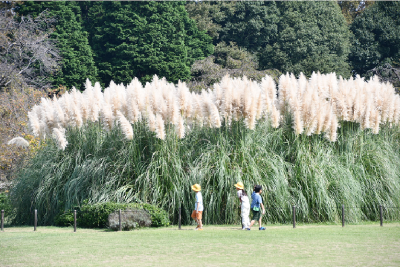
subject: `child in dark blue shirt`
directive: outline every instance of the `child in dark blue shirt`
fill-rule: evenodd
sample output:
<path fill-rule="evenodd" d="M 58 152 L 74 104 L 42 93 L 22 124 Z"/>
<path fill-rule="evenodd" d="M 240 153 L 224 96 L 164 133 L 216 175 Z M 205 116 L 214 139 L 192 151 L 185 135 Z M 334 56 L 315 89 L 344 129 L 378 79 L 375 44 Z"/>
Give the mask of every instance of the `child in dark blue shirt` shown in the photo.
<path fill-rule="evenodd" d="M 262 191 L 262 187 L 258 185 L 255 187 L 251 197 L 252 197 L 251 209 L 253 213 L 253 217 L 249 227 L 247 230 L 251 230 L 251 228 L 256 221 L 260 222 L 259 223 L 259 230 L 265 230 L 266 228 L 261 226 L 261 212 L 260 207 L 262 208 L 262 212 L 264 215 L 265 211 L 264 206 L 262 202 L 262 198 L 261 198 L 260 194 Z"/>

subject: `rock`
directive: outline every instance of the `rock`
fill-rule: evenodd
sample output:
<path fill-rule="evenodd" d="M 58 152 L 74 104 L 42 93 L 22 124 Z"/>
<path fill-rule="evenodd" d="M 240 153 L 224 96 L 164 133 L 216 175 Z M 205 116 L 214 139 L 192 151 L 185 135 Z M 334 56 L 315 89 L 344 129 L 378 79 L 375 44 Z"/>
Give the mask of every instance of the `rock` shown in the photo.
<path fill-rule="evenodd" d="M 140 227 L 150 227 L 152 222 L 151 221 L 151 217 L 149 213 L 145 210 L 143 209 L 128 209 L 126 210 L 122 210 L 121 213 L 121 217 L 122 229 L 125 230 L 131 230 Z M 118 211 L 111 213 L 108 218 L 108 227 L 113 230 L 119 230 L 119 211 Z"/>

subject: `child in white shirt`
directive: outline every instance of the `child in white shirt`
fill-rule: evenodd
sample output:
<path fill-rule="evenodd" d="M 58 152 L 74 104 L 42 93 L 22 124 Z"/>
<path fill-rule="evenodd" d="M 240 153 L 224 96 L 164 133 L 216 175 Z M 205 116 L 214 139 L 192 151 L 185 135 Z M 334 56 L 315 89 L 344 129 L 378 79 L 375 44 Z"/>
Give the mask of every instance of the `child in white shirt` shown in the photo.
<path fill-rule="evenodd" d="M 203 205 L 202 195 L 200 191 L 201 191 L 201 188 L 199 184 L 196 184 L 191 187 L 194 192 L 196 192 L 196 197 L 195 208 L 191 215 L 191 216 L 197 223 L 197 228 L 196 226 L 195 230 L 203 230 L 202 225 L 202 213 L 204 208 Z"/>
<path fill-rule="evenodd" d="M 237 194 L 241 203 L 241 210 L 242 226 L 242 230 L 244 230 L 249 227 L 250 223 L 249 217 L 250 211 L 250 204 L 249 199 L 244 189 L 244 186 L 242 182 L 238 182 L 238 183 L 233 186 L 235 186 L 237 190 Z"/>

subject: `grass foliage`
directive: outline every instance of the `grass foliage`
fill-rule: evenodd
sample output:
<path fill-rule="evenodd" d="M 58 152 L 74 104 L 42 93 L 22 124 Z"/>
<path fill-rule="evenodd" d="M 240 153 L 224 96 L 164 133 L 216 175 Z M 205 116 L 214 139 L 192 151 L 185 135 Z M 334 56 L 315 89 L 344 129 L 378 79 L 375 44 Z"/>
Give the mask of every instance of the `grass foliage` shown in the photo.
<path fill-rule="evenodd" d="M 399 130 L 383 126 L 378 135 L 371 134 L 370 130 L 362 131 L 357 123 L 343 122 L 338 132 L 337 142 L 329 142 L 320 135 L 307 136 L 294 134 L 291 118 L 287 118 L 279 129 L 272 128 L 269 121 L 259 123 L 254 131 L 244 127 L 244 121 L 233 121 L 229 127 L 223 124 L 221 128 L 195 128 L 182 139 L 167 132 L 175 131 L 174 126 L 167 127 L 166 140 L 159 140 L 144 123 L 133 124 L 134 140 L 126 140 L 120 128 L 115 126 L 111 132 L 102 131 L 101 123 L 90 123 L 88 127 L 67 130 L 68 145 L 65 150 L 58 149 L 56 143 L 48 142 L 20 171 L 11 192 L 12 201 L 17 205 L 16 223 L 22 224 L 31 223 L 33 209 L 37 207 L 40 224 L 52 224 L 58 212 L 86 203 L 93 204 L 111 201 L 123 203 L 140 202 L 155 204 L 168 211 L 172 222 L 177 222 L 179 208 L 182 204 L 182 219 L 184 224 L 191 223 L 190 214 L 194 207 L 194 195 L 189 187 L 195 183 L 201 184 L 205 208 L 203 221 L 207 224 L 235 223 L 239 221 L 238 202 L 233 185 L 241 180 L 249 194 L 256 183 L 264 186 L 263 198 L 267 210 L 264 218 L 270 222 L 291 222 L 291 205 L 297 205 L 297 220 L 305 222 L 340 221 L 342 203 L 348 208 L 346 216 L 347 221 L 377 220 L 379 205 L 389 207 L 400 206 L 400 169 Z M 385 209 L 385 218 L 399 219 L 398 209 Z"/>

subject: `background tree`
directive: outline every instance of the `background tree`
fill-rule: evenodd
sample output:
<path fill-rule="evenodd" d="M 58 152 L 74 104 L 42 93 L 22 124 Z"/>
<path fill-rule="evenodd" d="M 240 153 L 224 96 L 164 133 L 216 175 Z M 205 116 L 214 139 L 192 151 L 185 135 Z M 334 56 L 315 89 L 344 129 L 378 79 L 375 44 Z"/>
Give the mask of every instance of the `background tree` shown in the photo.
<path fill-rule="evenodd" d="M 232 41 L 234 42 L 240 47 L 246 48 L 249 52 L 258 52 L 268 44 L 276 39 L 278 31 L 278 26 L 280 11 L 277 7 L 276 3 L 271 1 L 272 2 L 237 2 L 233 12 L 227 12 L 224 20 L 220 22 L 222 27 L 219 35 L 218 42 L 223 41 L 228 43 Z"/>
<path fill-rule="evenodd" d="M 210 1 L 198 2 L 190 1 L 186 3 L 185 7 L 188 13 L 189 17 L 195 21 L 197 26 L 200 31 L 206 31 L 208 35 L 212 37 L 215 45 L 220 42 L 219 38 L 219 34 L 222 29 L 222 23 L 226 18 L 226 17 L 234 12 L 236 4 L 236 2 L 224 1 Z"/>
<path fill-rule="evenodd" d="M 203 89 L 211 87 L 212 84 L 220 82 L 223 77 L 228 74 L 231 77 L 241 77 L 245 76 L 250 79 L 259 81 L 267 75 L 269 75 L 274 78 L 275 82 L 278 82 L 278 79 L 281 74 L 278 70 L 258 70 L 258 60 L 254 53 L 247 52 L 245 48 L 239 48 L 236 44 L 232 42 L 228 45 L 223 42 L 221 42 L 215 46 L 213 55 L 211 55 L 205 59 L 196 61 L 195 62 L 192 67 L 192 79 L 188 84 L 189 88 L 193 91 L 199 92 Z"/>
<path fill-rule="evenodd" d="M 57 75 L 51 78 L 54 86 L 63 85 L 70 89 L 73 86 L 79 89 L 83 89 L 84 82 L 88 78 L 93 81 L 97 79 L 97 69 L 94 62 L 93 53 L 88 41 L 88 34 L 83 28 L 82 23 L 80 6 L 77 2 L 63 1 L 35 2 L 29 1 L 19 5 L 18 13 L 22 15 L 30 14 L 35 16 L 44 10 L 49 10 L 49 14 L 53 16 L 57 19 L 54 33 L 50 36 L 57 42 L 62 58 L 62 67 Z"/>
<path fill-rule="evenodd" d="M 14 18 L 14 14 L 3 8 L 0 12 L 0 91 L 11 87 L 20 88 L 27 86 L 33 86 L 37 88 L 45 88 L 49 86 L 49 77 L 59 69 L 59 53 L 54 41 L 48 38 L 52 31 L 50 26 L 56 21 L 49 17 L 48 13 L 44 12 L 39 14 L 34 20 L 29 17 L 22 17 L 18 23 Z"/>
<path fill-rule="evenodd" d="M 350 51 L 350 31 L 338 5 L 334 2 L 293 2 L 278 2 L 277 5 L 280 11 L 277 36 L 264 47 L 260 53 L 260 66 L 263 68 L 276 68 L 281 71 L 288 72 L 292 72 L 297 75 L 301 72 L 308 75 L 317 70 L 323 73 L 335 72 L 340 75 L 346 78 L 350 76 L 350 67 L 348 63 L 348 55 Z"/>
<path fill-rule="evenodd" d="M 226 43 L 235 42 L 240 48 L 244 48 L 251 53 L 256 53 L 259 59 L 258 69 L 277 69 L 283 72 L 293 72 L 298 75 L 301 71 L 307 75 L 317 70 L 323 73 L 336 72 L 345 77 L 349 77 L 351 73 L 348 61 L 348 55 L 350 51 L 350 31 L 341 10 L 336 2 L 271 2 L 244 2 L 237 2 L 229 8 L 222 9 L 221 4 L 211 3 L 191 4 L 204 13 L 198 13 L 190 11 L 191 16 L 206 25 L 211 29 L 217 29 L 218 34 L 214 38 L 214 44 L 224 41 Z M 212 18 L 212 23 L 200 17 L 199 14 L 221 14 Z M 221 8 L 216 11 L 214 6 Z M 218 28 L 212 24 L 219 24 Z"/>
<path fill-rule="evenodd" d="M 400 67 L 400 2 L 388 2 L 378 2 L 365 10 L 363 14 L 356 18 L 352 24 L 351 29 L 354 34 L 354 38 L 350 58 L 352 64 L 356 74 L 365 75 L 368 71 L 377 67 L 388 63 L 393 67 Z"/>
<path fill-rule="evenodd" d="M 93 4 L 88 11 L 88 18 L 91 24 L 90 33 L 90 42 L 94 50 L 96 63 L 99 69 L 99 75 L 102 82 L 107 85 L 112 80 L 118 83 L 128 83 L 136 76 L 143 81 L 149 81 L 154 74 L 166 78 L 170 81 L 186 80 L 190 78 L 190 67 L 196 59 L 201 59 L 212 53 L 213 49 L 210 37 L 197 29 L 194 21 L 189 18 L 182 2 L 99 2 Z"/>

